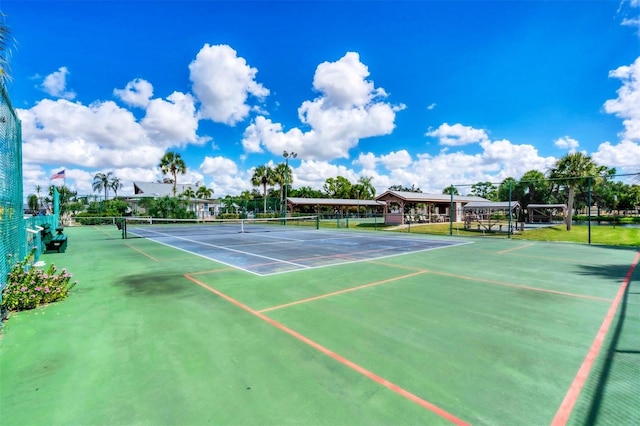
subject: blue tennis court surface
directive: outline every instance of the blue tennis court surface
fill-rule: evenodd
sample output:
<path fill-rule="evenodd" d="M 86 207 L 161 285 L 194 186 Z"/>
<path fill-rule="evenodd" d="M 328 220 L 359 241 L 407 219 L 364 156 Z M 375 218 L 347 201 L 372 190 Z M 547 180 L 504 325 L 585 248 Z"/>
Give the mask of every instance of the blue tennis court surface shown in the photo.
<path fill-rule="evenodd" d="M 166 229 L 158 230 L 132 228 L 128 231 L 133 235 L 139 236 L 258 275 L 262 276 L 374 259 L 468 244 L 466 241 L 449 241 L 433 239 L 428 237 L 364 233 L 335 230 L 304 230 L 269 232 L 201 232 L 194 232 L 188 235 L 181 233 L 175 234 Z"/>

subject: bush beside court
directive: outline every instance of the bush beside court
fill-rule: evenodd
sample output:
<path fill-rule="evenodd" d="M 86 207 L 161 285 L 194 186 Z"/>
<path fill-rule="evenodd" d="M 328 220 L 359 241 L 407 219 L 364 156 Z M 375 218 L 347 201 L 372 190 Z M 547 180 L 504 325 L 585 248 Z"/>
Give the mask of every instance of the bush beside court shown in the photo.
<path fill-rule="evenodd" d="M 66 298 L 70 291 L 78 282 L 71 280 L 72 275 L 65 269 L 59 272 L 53 263 L 45 270 L 39 269 L 33 266 L 33 262 L 35 251 L 32 251 L 25 259 L 15 265 L 7 277 L 7 286 L 3 289 L 1 305 L 3 311 L 19 311 L 33 309 L 41 305 L 55 302 Z"/>

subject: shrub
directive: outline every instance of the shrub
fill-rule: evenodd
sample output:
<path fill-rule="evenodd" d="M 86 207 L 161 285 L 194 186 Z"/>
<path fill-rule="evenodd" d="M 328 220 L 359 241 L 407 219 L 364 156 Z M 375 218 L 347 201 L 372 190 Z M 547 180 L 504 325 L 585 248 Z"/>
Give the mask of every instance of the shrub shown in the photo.
<path fill-rule="evenodd" d="M 59 273 L 53 263 L 45 270 L 32 267 L 35 251 L 34 249 L 25 259 L 14 266 L 8 275 L 7 284 L 2 293 L 1 307 L 11 311 L 18 311 L 32 309 L 40 305 L 55 302 L 64 299 L 72 288 L 76 285 L 77 281 L 70 282 L 72 275 L 64 269 Z"/>

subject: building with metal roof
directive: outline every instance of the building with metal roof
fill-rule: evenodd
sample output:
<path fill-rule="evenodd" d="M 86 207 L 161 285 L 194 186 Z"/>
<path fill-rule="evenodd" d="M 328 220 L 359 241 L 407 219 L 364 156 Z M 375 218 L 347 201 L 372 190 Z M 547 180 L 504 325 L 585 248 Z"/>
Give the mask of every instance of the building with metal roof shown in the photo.
<path fill-rule="evenodd" d="M 453 211 L 454 221 L 462 221 L 463 214 L 462 207 L 471 202 L 488 202 L 485 198 L 474 196 L 466 196 L 443 194 L 436 194 L 420 193 L 405 191 L 395 191 L 389 190 L 376 197 L 375 201 L 380 201 L 385 203 L 384 213 L 386 224 L 402 225 L 411 222 L 422 222 L 431 223 L 449 221 L 451 217 L 451 211 Z"/>

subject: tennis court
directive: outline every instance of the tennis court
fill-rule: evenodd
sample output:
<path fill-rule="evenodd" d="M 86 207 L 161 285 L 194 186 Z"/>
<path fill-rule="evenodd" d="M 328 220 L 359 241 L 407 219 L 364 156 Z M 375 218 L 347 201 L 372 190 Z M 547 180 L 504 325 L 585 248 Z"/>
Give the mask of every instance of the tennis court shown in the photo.
<path fill-rule="evenodd" d="M 141 237 L 262 276 L 274 274 L 381 258 L 449 247 L 469 243 L 464 241 L 433 240 L 396 235 L 395 238 L 377 233 L 338 232 L 317 229 L 316 218 L 311 217 L 304 220 L 290 219 L 286 222 L 280 219 L 254 220 L 235 220 L 204 223 L 189 221 L 166 221 L 158 220 L 154 223 L 141 221 L 127 225 L 128 238 Z"/>
<path fill-rule="evenodd" d="M 69 268 L 80 283 L 66 302 L 15 315 L 8 323 L 1 344 L 0 379 L 4 389 L 0 396 L 4 424 L 204 424 L 281 425 L 285 424 L 346 425 L 474 424 L 485 425 L 640 424 L 640 367 L 639 252 L 632 249 L 496 239 L 473 239 L 334 230 L 310 230 L 179 236 L 153 236 L 125 239 L 114 225 L 66 228 L 70 243 L 65 255 L 45 255 L 45 261 Z"/>

